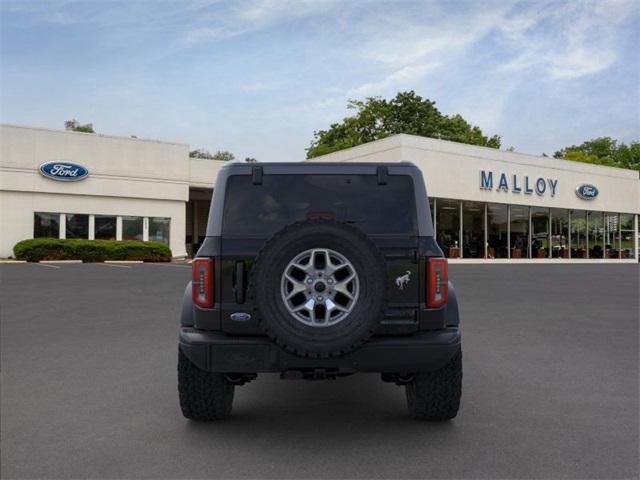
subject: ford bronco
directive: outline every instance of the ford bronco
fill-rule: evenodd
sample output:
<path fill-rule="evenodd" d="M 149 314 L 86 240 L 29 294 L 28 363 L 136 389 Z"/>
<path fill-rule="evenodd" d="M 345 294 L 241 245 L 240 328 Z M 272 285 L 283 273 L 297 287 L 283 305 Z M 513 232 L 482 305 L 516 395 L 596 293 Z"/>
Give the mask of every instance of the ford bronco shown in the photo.
<path fill-rule="evenodd" d="M 378 372 L 383 380 L 405 387 L 409 413 L 417 419 L 447 420 L 457 416 L 461 395 L 462 361 L 458 306 L 454 287 L 448 280 L 448 264 L 435 240 L 426 189 L 420 169 L 410 163 L 302 163 L 230 164 L 221 169 L 214 190 L 205 239 L 192 263 L 192 278 L 184 293 L 179 340 L 178 389 L 183 416 L 197 421 L 227 418 L 231 411 L 235 387 L 255 379 L 258 373 L 279 373 L 283 379 L 331 379 L 359 372 Z"/>

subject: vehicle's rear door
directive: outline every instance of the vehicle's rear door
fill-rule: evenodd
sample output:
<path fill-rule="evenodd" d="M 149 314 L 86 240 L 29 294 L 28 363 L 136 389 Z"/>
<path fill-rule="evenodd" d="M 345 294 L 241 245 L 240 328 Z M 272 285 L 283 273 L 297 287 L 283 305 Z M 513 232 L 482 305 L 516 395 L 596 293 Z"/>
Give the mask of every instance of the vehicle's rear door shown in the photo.
<path fill-rule="evenodd" d="M 230 175 L 227 185 L 222 227 L 221 297 L 222 327 L 228 332 L 249 334 L 260 331 L 254 320 L 235 313 L 250 313 L 253 307 L 248 289 L 253 263 L 257 254 L 274 234 L 292 223 L 319 218 L 328 218 L 348 223 L 361 230 L 381 251 L 385 258 L 388 277 L 388 311 L 384 318 L 393 324 L 390 328 L 401 333 L 412 330 L 416 323 L 416 312 L 419 307 L 418 231 L 413 180 L 410 175 L 385 175 L 382 180 L 378 174 L 275 174 L 263 175 L 257 183 L 251 175 Z"/>

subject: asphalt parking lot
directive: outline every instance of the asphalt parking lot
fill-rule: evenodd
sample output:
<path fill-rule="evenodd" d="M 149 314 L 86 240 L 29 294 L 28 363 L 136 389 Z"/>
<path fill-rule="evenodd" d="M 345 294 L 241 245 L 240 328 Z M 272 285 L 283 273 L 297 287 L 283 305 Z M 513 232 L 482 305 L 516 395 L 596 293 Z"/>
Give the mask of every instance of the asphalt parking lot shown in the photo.
<path fill-rule="evenodd" d="M 229 421 L 207 424 L 190 423 L 179 414 L 176 386 L 177 321 L 182 292 L 191 269 L 179 264 L 122 266 L 88 265 L 1 265 L 1 478 L 462 478 L 638 478 L 638 398 L 639 270 L 637 265 L 451 266 L 451 276 L 458 287 L 464 330 L 464 388 L 460 415 L 450 424 L 428 424 L 409 419 L 402 388 L 382 383 L 376 375 L 359 375 L 326 382 L 283 381 L 270 374 L 236 390 L 235 414 Z"/>

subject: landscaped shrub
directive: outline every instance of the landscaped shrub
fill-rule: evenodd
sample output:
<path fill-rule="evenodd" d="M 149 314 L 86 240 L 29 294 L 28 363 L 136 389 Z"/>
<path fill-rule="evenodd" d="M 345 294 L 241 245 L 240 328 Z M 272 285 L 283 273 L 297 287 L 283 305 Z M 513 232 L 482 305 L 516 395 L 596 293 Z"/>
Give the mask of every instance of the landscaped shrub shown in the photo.
<path fill-rule="evenodd" d="M 107 260 L 138 260 L 150 262 L 163 262 L 170 261 L 172 256 L 170 248 L 164 243 L 156 242 L 100 240 L 41 238 L 22 240 L 16 244 L 13 250 L 16 258 L 33 262 L 44 260 L 81 260 L 85 262 L 99 262 Z"/>

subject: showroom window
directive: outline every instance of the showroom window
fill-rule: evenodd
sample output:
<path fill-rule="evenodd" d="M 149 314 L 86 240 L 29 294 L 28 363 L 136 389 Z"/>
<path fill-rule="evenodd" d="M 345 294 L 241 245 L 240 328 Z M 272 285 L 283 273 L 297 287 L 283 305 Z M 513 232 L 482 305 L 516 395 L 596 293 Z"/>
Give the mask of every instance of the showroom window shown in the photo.
<path fill-rule="evenodd" d="M 612 213 L 604 213 L 604 228 L 603 232 L 604 236 L 605 254 L 605 258 L 610 259 L 615 259 L 620 258 L 620 245 L 619 218 L 618 214 Z"/>
<path fill-rule="evenodd" d="M 550 250 L 549 245 L 549 208 L 533 207 L 531 209 L 531 226 L 532 230 L 531 237 L 531 258 L 548 258 Z"/>
<path fill-rule="evenodd" d="M 501 204 L 487 204 L 487 258 L 508 258 L 508 206 Z"/>
<path fill-rule="evenodd" d="M 162 242 L 169 245 L 170 218 L 160 217 L 149 217 L 148 238 L 149 241 L 155 241 Z"/>
<path fill-rule="evenodd" d="M 445 256 L 449 258 L 460 258 L 460 201 L 442 199 L 438 198 L 436 204 L 436 214 L 437 224 L 436 239 L 438 244 L 443 251 Z"/>
<path fill-rule="evenodd" d="M 484 258 L 485 254 L 484 250 L 485 248 L 485 203 L 465 201 L 463 204 L 463 254 L 463 258 Z"/>
<path fill-rule="evenodd" d="M 570 258 L 569 243 L 569 211 L 565 209 L 551 209 L 551 253 L 552 258 Z"/>
<path fill-rule="evenodd" d="M 34 212 L 34 238 L 45 237 L 76 239 L 156 241 L 169 244 L 171 219 L 167 217 L 146 217 L 107 215 L 51 213 L 45 212 Z"/>
<path fill-rule="evenodd" d="M 529 207 L 513 205 L 510 209 L 510 257 L 515 259 L 520 258 L 529 258 Z"/>
<path fill-rule="evenodd" d="M 143 217 L 127 216 L 122 216 L 122 240 L 143 240 Z"/>
<path fill-rule="evenodd" d="M 116 240 L 117 236 L 117 216 L 95 215 L 94 224 L 94 239 L 111 240 Z"/>
<path fill-rule="evenodd" d="M 83 214 L 66 214 L 66 221 L 65 232 L 66 238 L 70 239 L 72 238 L 85 239 L 89 239 L 89 215 Z"/>
<path fill-rule="evenodd" d="M 34 238 L 47 237 L 59 238 L 60 232 L 60 213 L 50 213 L 36 212 L 34 215 Z"/>
<path fill-rule="evenodd" d="M 578 210 L 573 210 L 571 213 L 570 227 L 571 249 L 571 258 L 587 258 L 587 228 L 586 211 Z"/>
<path fill-rule="evenodd" d="M 588 238 L 587 236 L 588 244 L 589 258 L 596 259 L 604 258 L 604 235 L 603 212 L 588 212 Z"/>
<path fill-rule="evenodd" d="M 636 258 L 636 253 L 634 250 L 634 237 L 635 233 L 634 228 L 634 214 L 620 214 L 621 248 L 621 258 Z"/>

